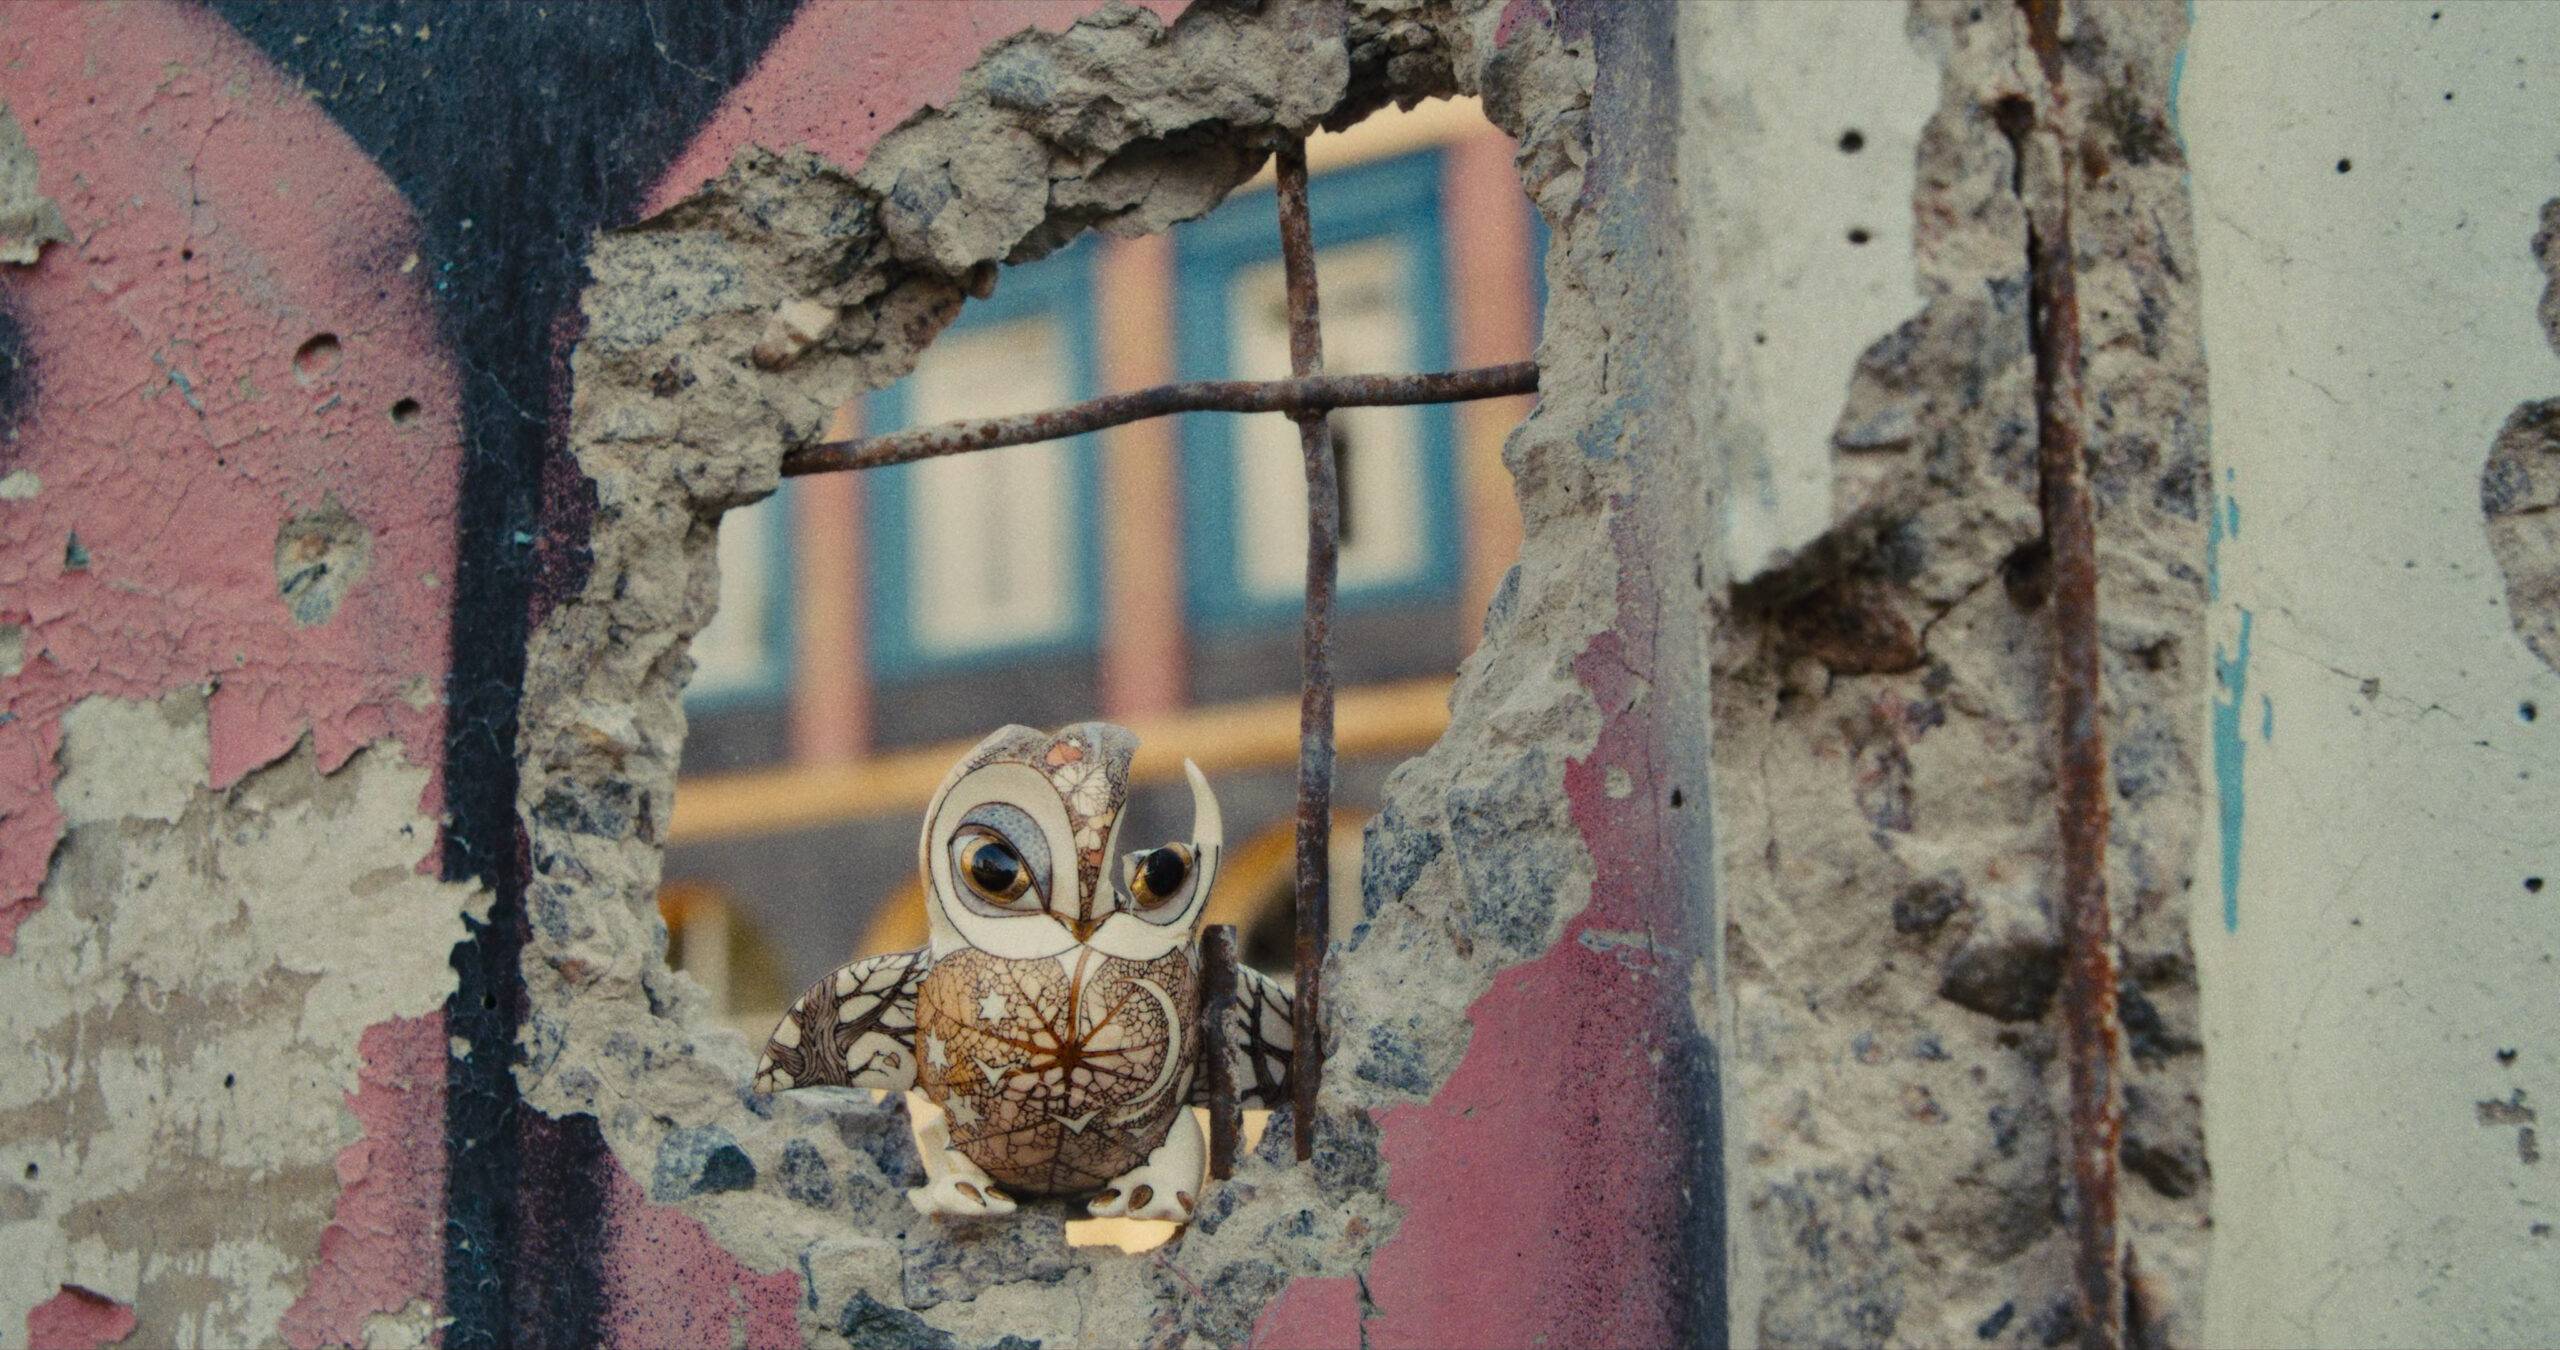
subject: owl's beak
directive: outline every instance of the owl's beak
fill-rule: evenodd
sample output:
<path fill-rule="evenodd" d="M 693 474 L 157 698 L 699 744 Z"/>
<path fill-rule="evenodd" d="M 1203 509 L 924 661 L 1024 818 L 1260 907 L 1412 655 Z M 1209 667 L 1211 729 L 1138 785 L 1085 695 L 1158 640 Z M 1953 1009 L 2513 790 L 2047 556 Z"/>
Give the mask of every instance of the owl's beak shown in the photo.
<path fill-rule="evenodd" d="M 1078 943 L 1087 943 L 1114 911 L 1107 911 L 1089 921 L 1081 918 L 1070 921 L 1068 927 Z"/>

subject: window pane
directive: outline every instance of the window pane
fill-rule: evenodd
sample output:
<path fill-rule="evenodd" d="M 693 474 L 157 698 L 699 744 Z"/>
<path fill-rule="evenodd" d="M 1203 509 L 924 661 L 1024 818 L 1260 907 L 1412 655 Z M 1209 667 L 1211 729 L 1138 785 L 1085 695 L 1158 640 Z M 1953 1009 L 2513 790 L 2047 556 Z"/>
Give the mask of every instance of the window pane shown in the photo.
<path fill-rule="evenodd" d="M 914 629 L 918 645 L 935 654 L 957 654 L 1060 638 L 1073 630 L 1075 616 L 1069 446 L 1061 441 L 926 460 L 913 466 L 908 538 Z M 1037 411 L 1070 401 L 1064 351 L 1055 322 L 1043 316 L 949 333 L 931 349 L 911 379 L 910 421 L 917 425 Z"/>
<path fill-rule="evenodd" d="M 716 546 L 720 578 L 718 609 L 710 623 L 695 639 L 691 650 L 697 667 L 688 693 L 710 696 L 779 686 L 782 671 L 769 611 L 781 578 L 773 574 L 776 549 L 788 519 L 783 496 L 779 493 L 751 506 L 725 513 Z"/>
<path fill-rule="evenodd" d="M 1410 575 L 1423 562 L 1422 411 L 1406 407 L 1349 409 L 1333 414 L 1333 425 L 1354 451 L 1345 457 L 1345 516 L 1339 575 L 1345 588 L 1390 583 Z M 1236 434 L 1238 575 L 1256 600 L 1294 599 L 1303 593 L 1306 495 L 1295 424 L 1282 417 L 1242 418 Z M 1402 373 L 1416 369 L 1406 246 L 1400 239 L 1378 239 L 1324 250 L 1317 259 L 1326 370 L 1338 373 Z M 1277 261 L 1238 273 L 1230 297 L 1232 372 L 1242 378 L 1284 378 L 1290 373 L 1284 272 Z"/>

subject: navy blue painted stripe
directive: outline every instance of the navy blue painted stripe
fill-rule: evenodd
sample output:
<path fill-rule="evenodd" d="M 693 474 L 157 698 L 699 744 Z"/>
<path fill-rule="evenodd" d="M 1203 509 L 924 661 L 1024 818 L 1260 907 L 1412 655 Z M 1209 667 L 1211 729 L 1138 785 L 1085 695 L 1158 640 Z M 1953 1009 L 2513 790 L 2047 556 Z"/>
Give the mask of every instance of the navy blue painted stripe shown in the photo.
<path fill-rule="evenodd" d="M 586 491 L 562 447 L 566 349 L 588 241 L 597 230 L 632 219 L 645 193 L 792 16 L 792 0 L 622 0 L 609 4 L 494 4 L 471 0 L 381 0 L 275 5 L 258 0 L 214 0 L 213 8 L 310 93 L 391 178 L 416 214 L 444 336 L 462 368 L 464 445 L 444 778 L 447 812 L 444 875 L 487 885 L 495 897 L 488 920 L 452 951 L 458 990 L 447 1005 L 448 1030 L 466 1049 L 447 1064 L 446 1346 L 594 1345 L 602 1332 L 602 1181 L 611 1162 L 591 1122 L 552 1122 L 521 1106 L 512 1077 L 524 1008 L 526 841 L 516 814 L 516 731 L 532 610 L 545 597 L 573 592 L 583 579 Z"/>

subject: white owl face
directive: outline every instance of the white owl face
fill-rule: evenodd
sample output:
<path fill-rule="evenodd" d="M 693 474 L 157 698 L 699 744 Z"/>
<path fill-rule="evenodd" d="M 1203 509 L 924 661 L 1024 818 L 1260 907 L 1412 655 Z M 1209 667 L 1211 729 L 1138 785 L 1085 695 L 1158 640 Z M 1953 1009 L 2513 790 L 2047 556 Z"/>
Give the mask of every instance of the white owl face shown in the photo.
<path fill-rule="evenodd" d="M 1081 723 L 1052 734 L 1010 725 L 988 736 L 955 768 L 929 806 L 920 847 L 935 957 L 967 946 L 1009 959 L 1039 959 L 1086 947 L 1106 955 L 1143 962 L 1194 941 L 1222 851 L 1222 818 L 1214 795 L 1196 765 L 1184 763 L 1194 798 L 1193 838 L 1121 854 L 1119 834 L 1135 735 L 1113 724 Z"/>

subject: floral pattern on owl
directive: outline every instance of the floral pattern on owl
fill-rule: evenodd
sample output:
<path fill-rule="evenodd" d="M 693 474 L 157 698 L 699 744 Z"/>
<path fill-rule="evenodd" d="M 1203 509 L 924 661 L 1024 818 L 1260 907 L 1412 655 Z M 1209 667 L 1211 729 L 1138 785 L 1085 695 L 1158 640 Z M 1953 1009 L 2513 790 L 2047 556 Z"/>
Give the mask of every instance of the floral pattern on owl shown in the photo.
<path fill-rule="evenodd" d="M 1080 723 L 1053 734 L 1011 725 L 987 737 L 955 766 L 929 803 L 919 849 L 931 936 L 925 949 L 857 959 L 806 990 L 775 1029 L 756 1076 L 760 1090 L 858 1086 L 905 1092 L 928 1180 L 908 1196 L 919 1212 L 956 1217 L 1011 1212 L 1015 1196 L 1089 1196 L 1089 1213 L 1187 1221 L 1201 1192 L 1206 1152 L 1192 1111 L 1208 1077 L 1201 1066 L 1199 929 L 1223 851 L 1222 817 L 1204 776 L 1186 761 L 1194 805 L 1193 837 L 1121 853 L 1121 825 L 1136 737 L 1111 724 Z M 1224 1036 L 1244 1105 L 1275 1108 L 1288 1099 L 1291 999 L 1274 980 L 1240 969 L 1235 1017 Z"/>

